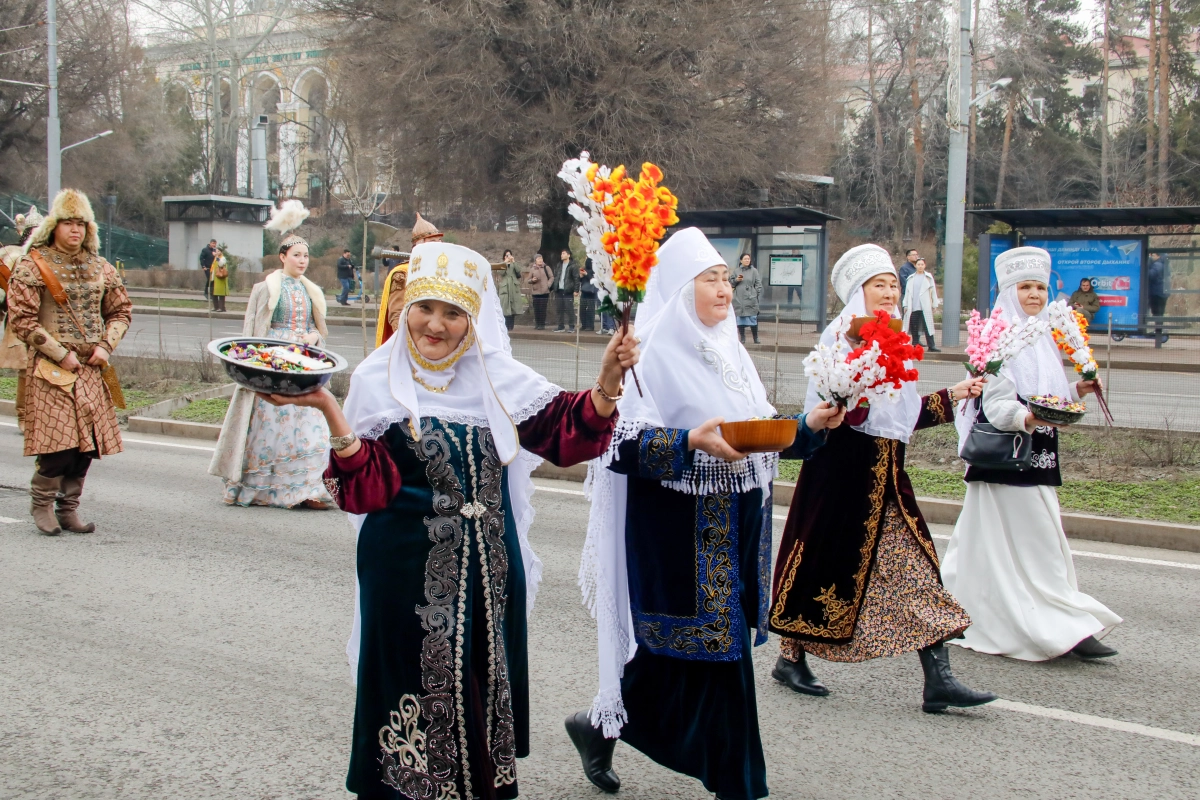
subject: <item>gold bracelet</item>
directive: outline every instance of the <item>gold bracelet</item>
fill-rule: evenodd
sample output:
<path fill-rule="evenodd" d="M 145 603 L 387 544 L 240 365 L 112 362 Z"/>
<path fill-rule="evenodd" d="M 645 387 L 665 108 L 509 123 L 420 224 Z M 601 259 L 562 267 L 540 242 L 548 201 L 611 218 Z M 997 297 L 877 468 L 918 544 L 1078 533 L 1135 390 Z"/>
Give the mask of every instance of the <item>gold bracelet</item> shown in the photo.
<path fill-rule="evenodd" d="M 610 396 L 605 390 L 598 379 L 595 385 L 595 389 L 598 391 L 602 398 L 609 402 L 616 403 L 624 396 L 624 386 L 623 381 L 620 385 L 618 392 L 615 396 Z"/>

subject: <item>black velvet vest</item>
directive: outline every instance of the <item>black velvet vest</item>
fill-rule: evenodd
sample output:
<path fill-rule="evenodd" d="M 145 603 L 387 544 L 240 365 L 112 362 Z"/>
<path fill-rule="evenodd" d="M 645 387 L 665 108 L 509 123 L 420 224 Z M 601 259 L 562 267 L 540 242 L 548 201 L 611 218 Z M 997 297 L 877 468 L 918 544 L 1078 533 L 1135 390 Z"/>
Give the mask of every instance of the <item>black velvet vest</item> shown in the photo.
<path fill-rule="evenodd" d="M 1015 486 L 1035 486 L 1042 485 L 1058 487 L 1062 485 L 1061 475 L 1058 460 L 1058 442 L 1057 429 L 1050 426 L 1038 426 L 1033 434 L 1032 441 L 1032 467 L 1025 471 L 1009 471 L 980 468 L 973 466 L 968 467 L 964 480 L 968 482 L 976 481 Z M 976 422 L 989 422 L 981 406 Z"/>

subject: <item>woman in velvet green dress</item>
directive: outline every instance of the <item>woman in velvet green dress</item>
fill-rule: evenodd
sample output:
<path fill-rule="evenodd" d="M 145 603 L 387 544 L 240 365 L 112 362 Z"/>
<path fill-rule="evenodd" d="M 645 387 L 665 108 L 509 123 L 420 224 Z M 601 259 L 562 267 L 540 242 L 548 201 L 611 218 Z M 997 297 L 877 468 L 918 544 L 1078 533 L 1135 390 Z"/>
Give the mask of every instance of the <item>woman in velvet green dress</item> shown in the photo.
<path fill-rule="evenodd" d="M 729 269 L 703 235 L 695 228 L 679 231 L 663 245 L 639 318 L 647 357 L 639 371 L 642 393 L 629 392 L 619 405 L 622 416 L 610 450 L 591 470 L 592 511 L 581 574 L 586 599 L 598 621 L 601 687 L 590 711 L 568 717 L 566 730 L 582 756 L 585 777 L 607 793 L 621 785 L 611 763 L 617 737 L 667 768 L 698 778 L 708 790 L 727 800 L 749 800 L 767 795 L 765 762 L 759 733 L 751 652 L 753 644 L 765 643 L 771 560 L 771 485 L 779 455 L 737 453 L 717 430 L 722 422 L 775 415 L 748 354 L 738 341 L 732 313 Z M 801 419 L 789 458 L 803 458 L 821 446 L 827 427 L 835 427 L 842 417 L 826 406 Z"/>
<path fill-rule="evenodd" d="M 347 789 L 363 798 L 426 800 L 500 799 L 518 797 L 515 760 L 529 753 L 529 703 L 526 619 L 542 568 L 526 539 L 532 518 L 530 473 L 542 456 L 564 467 L 604 453 L 610 439 L 622 373 L 639 356 L 633 333 L 613 338 L 605 352 L 596 388 L 569 394 L 512 358 L 487 260 L 468 249 L 440 242 L 418 245 L 411 256 L 405 308 L 397 334 L 357 368 L 343 414 L 327 391 L 301 398 L 271 398 L 273 403 L 296 402 L 320 408 L 329 421 L 334 451 L 325 478 L 333 497 L 358 525 L 356 621 L 349 648 L 358 687 Z"/>

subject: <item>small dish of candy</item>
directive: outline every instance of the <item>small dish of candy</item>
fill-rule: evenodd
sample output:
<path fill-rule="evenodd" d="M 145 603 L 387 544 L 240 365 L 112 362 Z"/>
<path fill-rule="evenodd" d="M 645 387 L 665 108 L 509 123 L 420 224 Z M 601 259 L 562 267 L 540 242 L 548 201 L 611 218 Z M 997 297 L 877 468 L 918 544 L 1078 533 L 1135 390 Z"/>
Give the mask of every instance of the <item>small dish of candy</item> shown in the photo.
<path fill-rule="evenodd" d="M 310 345 L 269 338 L 236 337 L 209 342 L 208 350 L 220 360 L 230 378 L 238 385 L 257 392 L 295 396 L 315 391 L 325 385 L 333 374 L 346 368 L 348 362 L 339 355 Z"/>
<path fill-rule="evenodd" d="M 1027 402 L 1029 409 L 1038 419 L 1062 425 L 1068 425 L 1076 423 L 1083 419 L 1086 412 L 1086 407 L 1084 403 L 1057 396 L 1048 396 L 1036 395 L 1030 397 Z"/>

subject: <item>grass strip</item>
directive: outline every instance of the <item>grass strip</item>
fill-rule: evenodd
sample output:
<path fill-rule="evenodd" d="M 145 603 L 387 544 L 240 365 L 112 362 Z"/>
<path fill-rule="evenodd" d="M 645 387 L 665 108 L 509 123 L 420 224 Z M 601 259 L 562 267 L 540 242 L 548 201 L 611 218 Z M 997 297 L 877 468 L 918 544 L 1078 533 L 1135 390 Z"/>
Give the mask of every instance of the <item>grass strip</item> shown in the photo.
<path fill-rule="evenodd" d="M 201 423 L 218 424 L 222 422 L 229 407 L 230 399 L 222 397 L 197 400 L 184 407 L 171 412 L 170 417 L 176 420 Z"/>
<path fill-rule="evenodd" d="M 1062 510 L 1105 516 L 1142 519 L 1200 525 L 1200 479 L 1181 480 L 1156 480 L 1123 483 L 1095 480 L 1068 480 L 1057 490 Z M 965 495 L 966 486 L 959 472 L 912 468 L 906 470 L 917 495 L 961 500 Z M 781 480 L 796 481 L 801 461 L 783 461 L 780 465 Z"/>

